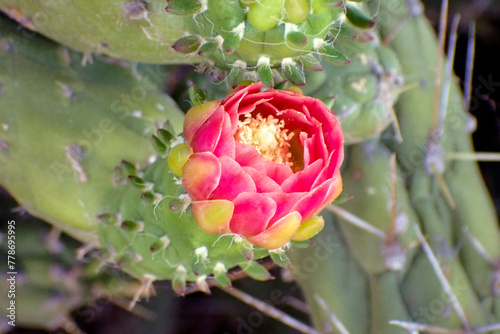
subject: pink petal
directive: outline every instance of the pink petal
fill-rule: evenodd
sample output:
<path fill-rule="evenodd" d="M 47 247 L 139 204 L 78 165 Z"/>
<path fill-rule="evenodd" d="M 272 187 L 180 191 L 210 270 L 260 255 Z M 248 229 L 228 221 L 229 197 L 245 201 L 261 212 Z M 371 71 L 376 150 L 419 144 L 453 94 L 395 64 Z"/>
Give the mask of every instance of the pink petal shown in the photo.
<path fill-rule="evenodd" d="M 214 152 L 219 140 L 221 133 L 225 113 L 223 108 L 219 106 L 212 114 L 199 128 L 195 133 L 189 144 L 195 153 L 198 152 Z"/>
<path fill-rule="evenodd" d="M 299 227 L 302 220 L 301 215 L 297 212 L 291 212 L 277 222 L 271 227 L 267 229 L 263 232 L 255 236 L 251 237 L 247 237 L 247 240 L 256 246 L 268 249 L 276 249 L 281 247 L 285 245 L 291 238 L 295 233 Z"/>
<path fill-rule="evenodd" d="M 277 91 L 275 90 L 267 90 L 269 91 L 260 92 L 246 96 L 241 102 L 240 108 L 244 108 L 254 104 L 258 101 L 264 99 L 268 100 L 272 99 L 271 104 L 275 106 L 280 110 L 289 109 L 299 109 L 300 111 L 300 106 L 304 104 L 304 96 L 298 95 L 294 92 L 282 90 Z"/>
<path fill-rule="evenodd" d="M 222 155 L 219 159 L 221 166 L 221 176 L 218 184 L 215 190 L 211 194 L 210 199 L 219 199 L 234 200 L 240 193 L 247 192 L 256 192 L 256 188 L 255 184 L 250 176 L 243 171 L 242 167 L 237 162 L 230 158 Z"/>
<path fill-rule="evenodd" d="M 245 115 L 245 114 L 254 112 L 254 110 L 259 109 L 261 109 L 268 110 L 266 114 L 266 112 L 260 112 L 260 110 L 255 113 L 255 114 L 260 113 L 267 116 L 267 113 L 268 115 L 270 110 L 274 115 L 275 113 L 275 108 L 270 107 L 269 109 L 270 105 L 265 102 L 267 102 L 272 99 L 270 98 L 268 99 L 262 99 L 258 100 L 251 104 L 246 106 L 239 109 L 238 110 L 238 114 L 241 115 Z M 265 105 L 264 106 L 264 108 L 258 108 L 263 105 Z M 266 104 L 269 108 L 265 108 Z"/>
<path fill-rule="evenodd" d="M 277 205 L 273 200 L 262 194 L 245 192 L 238 195 L 238 197 L 233 201 L 235 206 L 233 216 L 230 223 L 231 232 L 243 235 L 257 235 L 265 230 L 269 221 L 273 216 L 275 214 Z"/>
<path fill-rule="evenodd" d="M 224 121 L 222 127 L 220 138 L 216 148 L 215 147 L 214 154 L 217 156 L 227 156 L 233 159 L 235 158 L 235 144 L 234 135 L 232 131 L 231 125 L 231 121 L 229 116 L 226 112 L 224 115 Z"/>
<path fill-rule="evenodd" d="M 236 151 L 235 152 L 235 161 L 238 162 L 242 166 L 248 167 L 252 167 L 258 170 L 264 170 L 266 162 L 258 151 L 256 147 L 236 141 L 235 144 Z"/>
<path fill-rule="evenodd" d="M 230 114 L 232 122 L 233 130 L 234 131 L 236 130 L 237 122 L 238 118 L 237 117 L 238 112 L 242 107 L 240 104 L 245 97 L 250 94 L 254 94 L 258 92 L 263 88 L 263 84 L 259 82 L 260 83 L 256 83 L 246 86 L 240 86 L 231 94 L 225 99 L 221 102 L 224 106 L 227 113 Z"/>
<path fill-rule="evenodd" d="M 330 153 L 330 156 L 324 168 L 313 183 L 312 188 L 314 188 L 318 186 L 324 182 L 328 179 L 333 177 L 339 170 L 343 161 L 344 151 L 342 147 L 340 150 L 336 150 Z"/>
<path fill-rule="evenodd" d="M 193 200 L 203 200 L 208 198 L 217 186 L 221 177 L 221 164 L 218 158 L 211 153 L 207 152 L 197 153 L 192 154 L 186 163 L 183 168 L 183 175 L 182 182 L 186 192 L 190 195 Z"/>
<path fill-rule="evenodd" d="M 329 198 L 332 198 L 334 194 L 339 193 L 339 189 L 335 188 L 339 185 L 337 179 L 330 179 L 318 187 L 313 190 L 302 199 L 296 203 L 296 204 L 293 208 L 294 211 L 298 211 L 304 219 L 304 221 L 310 220 L 316 215 L 327 205 L 331 202 Z M 341 192 L 341 186 L 340 189 Z"/>
<path fill-rule="evenodd" d="M 258 193 L 281 192 L 283 191 L 280 185 L 266 175 L 264 171 L 260 170 L 260 171 L 254 168 L 250 167 L 243 167 L 243 169 L 247 174 L 251 176 L 256 186 Z"/>
<path fill-rule="evenodd" d="M 193 215 L 200 228 L 207 233 L 216 234 L 221 234 L 230 233 L 229 223 L 232 217 L 234 209 L 234 205 L 231 201 L 223 200 L 209 200 L 205 201 L 194 201 L 192 204 L 192 209 Z"/>
<path fill-rule="evenodd" d="M 301 171 L 297 172 L 283 182 L 282 187 L 284 192 L 289 192 L 287 193 L 296 192 L 307 192 L 311 190 L 311 187 L 323 168 L 324 163 L 322 159 L 316 161 L 312 164 L 306 167 Z"/>
<path fill-rule="evenodd" d="M 198 130 L 205 122 L 219 107 L 221 100 L 217 101 L 214 101 L 192 107 L 186 114 L 184 124 L 184 128 L 183 133 L 187 143 L 189 145 L 195 134 Z"/>
<path fill-rule="evenodd" d="M 340 171 L 337 171 L 333 178 L 333 180 L 328 190 L 324 200 L 320 205 L 320 209 L 316 212 L 312 212 L 309 216 L 313 217 L 320 213 L 319 212 L 337 198 L 341 193 L 343 189 L 343 185 L 342 180 L 340 173 Z"/>
<path fill-rule="evenodd" d="M 284 181 L 293 175 L 293 172 L 291 168 L 287 165 L 281 164 L 277 164 L 271 161 L 264 161 L 264 167 L 268 176 L 272 179 L 277 183 L 281 185 Z"/>
<path fill-rule="evenodd" d="M 266 196 L 270 198 L 276 202 L 277 206 L 276 213 L 270 221 L 268 225 L 268 228 L 274 224 L 277 221 L 294 210 L 292 210 L 296 203 L 307 195 L 307 192 L 303 193 L 287 193 L 281 192 L 279 193 L 267 193 Z"/>

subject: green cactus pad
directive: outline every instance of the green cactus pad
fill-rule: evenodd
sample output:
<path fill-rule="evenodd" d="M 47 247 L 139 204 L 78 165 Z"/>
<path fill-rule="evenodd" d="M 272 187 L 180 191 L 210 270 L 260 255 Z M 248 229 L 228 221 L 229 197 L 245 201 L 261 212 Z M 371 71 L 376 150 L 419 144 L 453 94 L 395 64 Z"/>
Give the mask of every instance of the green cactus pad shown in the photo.
<path fill-rule="evenodd" d="M 195 57 L 187 57 L 174 51 L 170 47 L 178 38 L 182 37 L 186 30 L 184 20 L 177 16 L 165 13 L 163 0 L 144 1 L 140 0 L 124 1 L 112 0 L 98 1 L 77 0 L 22 1 L 12 0 L 0 0 L 0 10 L 31 30 L 36 31 L 73 49 L 88 54 L 105 54 L 110 56 L 133 61 L 153 63 L 189 63 L 197 61 Z"/>
<path fill-rule="evenodd" d="M 16 31 L 16 24 L 2 19 L 0 33 L 1 46 L 0 51 L 0 81 L 2 88 L 0 99 L 0 184 L 10 192 L 27 211 L 52 223 L 81 240 L 96 241 L 97 216 L 115 192 L 117 185 L 114 179 L 115 169 L 124 159 L 138 165 L 145 165 L 150 157 L 156 154 L 149 137 L 162 124 L 168 119 L 177 132 L 182 128 L 182 114 L 174 104 L 157 90 L 153 82 L 146 77 L 138 78 L 130 68 L 98 61 L 85 67 L 80 65 L 80 55 L 36 36 L 22 37 L 30 32 L 24 30 Z"/>

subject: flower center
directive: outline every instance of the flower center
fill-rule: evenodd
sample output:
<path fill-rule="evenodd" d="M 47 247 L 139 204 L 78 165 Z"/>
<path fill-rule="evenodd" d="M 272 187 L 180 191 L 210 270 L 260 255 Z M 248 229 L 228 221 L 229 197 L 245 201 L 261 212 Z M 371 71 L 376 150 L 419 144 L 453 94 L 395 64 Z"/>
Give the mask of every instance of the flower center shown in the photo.
<path fill-rule="evenodd" d="M 295 135 L 285 128 L 284 120 L 279 120 L 270 115 L 264 119 L 260 113 L 254 117 L 250 114 L 245 114 L 244 119 L 239 121 L 237 130 L 235 134 L 235 139 L 242 143 L 251 145 L 256 147 L 265 160 L 272 161 L 278 164 L 285 164 L 293 168 L 292 152 L 290 154 L 290 139 Z"/>

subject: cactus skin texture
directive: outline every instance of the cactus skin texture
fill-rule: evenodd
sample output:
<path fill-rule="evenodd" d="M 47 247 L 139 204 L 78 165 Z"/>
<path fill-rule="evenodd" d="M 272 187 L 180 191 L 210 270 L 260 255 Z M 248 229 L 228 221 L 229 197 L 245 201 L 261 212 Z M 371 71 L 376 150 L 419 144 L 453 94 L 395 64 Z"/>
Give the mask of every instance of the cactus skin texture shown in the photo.
<path fill-rule="evenodd" d="M 104 262 L 115 265 L 148 285 L 157 279 L 171 279 L 176 291 L 182 295 L 188 282 L 211 275 L 223 285 L 230 284 L 226 276 L 227 270 L 238 265 L 245 267 L 259 265 L 251 260 L 261 258 L 269 254 L 267 250 L 255 248 L 234 235 L 222 236 L 208 234 L 199 229 L 188 206 L 178 179 L 167 167 L 169 144 L 181 126 L 182 116 L 175 105 L 155 90 L 154 85 L 145 78 L 139 80 L 133 76 L 130 69 L 98 61 L 84 68 L 72 61 L 78 56 L 39 37 L 24 40 L 11 24 L 2 21 L 2 39 L 9 48 L 2 50 L 0 83 L 4 86 L 0 102 L 2 131 L 1 136 L 1 184 L 16 198 L 26 211 L 41 217 L 76 238 L 101 249 L 98 255 Z M 163 123 L 166 128 L 159 131 L 152 145 L 151 135 Z M 33 92 L 30 97 L 19 99 L 25 91 Z M 136 91 L 143 93 L 137 101 L 132 100 Z"/>
<path fill-rule="evenodd" d="M 261 81 L 269 87 L 285 79 L 296 85 L 305 85 L 304 69 L 318 69 L 319 64 L 315 56 L 320 57 L 337 65 L 345 65 L 350 63 L 347 57 L 333 45 L 338 36 L 350 35 L 351 39 L 354 35 L 351 30 L 369 29 L 374 26 L 374 22 L 363 14 L 362 5 L 347 1 L 314 0 L 316 1 L 301 0 L 259 1 L 219 0 L 197 1 L 169 0 L 166 9 L 170 14 L 186 16 L 186 26 L 191 34 L 174 42 L 173 49 L 184 54 L 197 54 L 207 59 L 200 66 L 200 70 L 207 70 L 216 80 L 228 79 L 233 86 L 243 79 L 248 78 Z M 359 23 L 360 16 L 366 23 Z M 356 19 L 351 15 L 354 10 Z"/>
<path fill-rule="evenodd" d="M 156 153 L 145 134 L 152 134 L 168 117 L 178 132 L 182 125 L 182 114 L 171 102 L 159 93 L 150 80 L 136 78 L 130 69 L 102 62 L 86 67 L 79 66 L 79 55 L 38 37 L 25 38 L 15 32 L 15 25 L 2 21 L 1 44 L 0 80 L 3 88 L 0 100 L 0 116 L 2 149 L 0 153 L 1 169 L 0 183 L 30 212 L 52 223 L 81 240 L 95 240 L 96 222 L 95 218 L 104 208 L 116 189 L 113 178 L 115 168 L 122 158 L 138 164 L 144 164 Z M 57 202 L 73 198 L 64 205 Z"/>
<path fill-rule="evenodd" d="M 36 31 L 73 49 L 84 53 L 89 57 L 91 53 L 104 54 L 122 59 L 150 63 L 187 63 L 196 62 L 195 57 L 187 57 L 177 53 L 170 49 L 174 41 L 183 36 L 185 29 L 183 20 L 173 15 L 166 14 L 164 10 L 164 2 L 160 0 L 146 1 L 128 1 L 110 0 L 89 2 L 85 0 L 64 0 L 32 1 L 0 0 L 0 10 L 31 30 Z"/>
<path fill-rule="evenodd" d="M 354 197 L 345 203 L 333 206 L 331 216 L 324 214 L 325 219 L 334 220 L 329 234 L 315 237 L 316 245 L 307 250 L 294 250 L 289 253 L 293 271 L 306 296 L 317 328 L 330 333 L 339 327 L 337 320 L 351 333 L 405 333 L 413 331 L 425 333 L 470 332 L 474 329 L 499 322 L 498 263 L 500 256 L 500 233 L 493 207 L 475 164 L 470 162 L 444 160 L 437 146 L 445 152 L 472 152 L 470 137 L 466 130 L 467 116 L 458 86 L 452 81 L 449 102 L 443 123 L 442 137 L 436 137 L 434 98 L 437 46 L 435 34 L 422 14 L 420 2 L 394 1 L 368 2 L 374 12 L 379 12 L 380 21 L 382 37 L 396 33 L 388 45 L 400 60 L 406 84 L 419 83 L 418 87 L 402 92 L 395 107 L 403 141 L 399 142 L 390 128 L 377 139 L 350 146 L 346 151 L 347 160 L 343 174 L 345 195 Z M 455 206 L 451 203 L 433 170 L 436 166 L 449 188 Z M 359 223 L 349 213 L 369 224 L 364 228 L 352 224 Z M 330 256 L 320 256 L 326 251 L 330 250 Z M 425 237 L 419 236 L 417 225 Z M 325 243 L 328 238 L 336 242 Z M 389 321 L 400 321 L 398 325 Z"/>

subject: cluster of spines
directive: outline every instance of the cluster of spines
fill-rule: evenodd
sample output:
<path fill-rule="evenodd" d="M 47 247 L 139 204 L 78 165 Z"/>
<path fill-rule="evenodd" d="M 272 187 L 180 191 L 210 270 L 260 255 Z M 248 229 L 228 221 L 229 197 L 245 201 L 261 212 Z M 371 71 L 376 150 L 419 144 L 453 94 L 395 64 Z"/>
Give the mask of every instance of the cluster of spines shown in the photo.
<path fill-rule="evenodd" d="M 236 1 L 225 2 L 226 9 L 214 23 L 205 17 L 214 17 L 213 12 L 219 9 L 219 1 L 181 0 L 168 0 L 167 12 L 177 15 L 192 16 L 192 33 L 177 40 L 172 47 L 175 51 L 185 54 L 198 54 L 206 59 L 200 67 L 200 71 L 208 70 L 215 74 L 214 79 L 219 80 L 227 78 L 233 87 L 244 79 L 259 80 L 270 87 L 285 79 L 295 85 L 305 85 L 304 70 L 321 70 L 321 65 L 316 56 L 338 65 L 345 65 L 350 63 L 346 56 L 332 45 L 335 38 L 357 38 L 350 28 L 344 24 L 344 16 L 352 28 L 370 29 L 376 23 L 361 11 L 357 5 L 338 0 L 294 1 L 285 0 L 277 1 Z M 238 49 L 243 40 L 251 40 L 255 34 L 253 31 L 266 32 L 266 37 L 270 32 L 277 31 L 281 36 L 276 48 L 287 46 L 286 52 L 276 51 L 276 54 L 257 53 L 250 58 L 240 53 Z M 312 35 L 307 30 L 305 23 L 309 16 L 321 15 L 331 10 L 331 21 L 317 23 L 321 28 Z M 265 40 L 261 42 L 252 41 L 257 45 L 268 48 L 276 42 Z M 211 26 L 209 30 L 199 28 L 204 22 Z M 252 32 L 248 33 L 247 25 L 252 26 Z M 228 57 L 234 53 L 238 53 L 238 57 Z M 228 17 L 228 12 L 234 13 L 234 16 Z M 200 20 L 199 17 L 204 17 L 206 21 Z M 215 29 L 214 25 L 221 26 Z"/>

